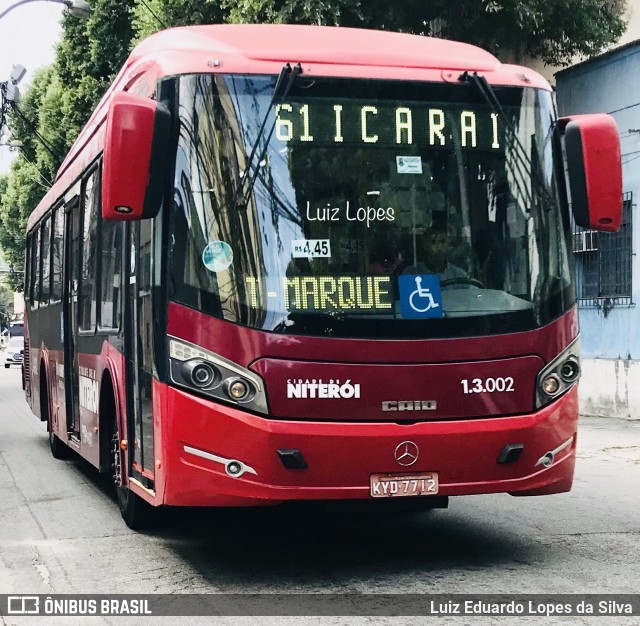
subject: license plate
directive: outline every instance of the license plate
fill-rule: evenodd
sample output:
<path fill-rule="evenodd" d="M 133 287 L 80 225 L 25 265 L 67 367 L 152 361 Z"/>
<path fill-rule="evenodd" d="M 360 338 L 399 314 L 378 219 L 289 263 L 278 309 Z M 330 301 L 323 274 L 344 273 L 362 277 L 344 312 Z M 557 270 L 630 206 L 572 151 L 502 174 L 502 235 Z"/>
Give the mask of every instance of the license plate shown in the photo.
<path fill-rule="evenodd" d="M 437 472 L 427 472 L 429 473 L 409 474 L 374 474 L 370 476 L 370 495 L 373 497 L 399 497 L 420 496 L 437 495 L 439 488 L 438 476 Z"/>

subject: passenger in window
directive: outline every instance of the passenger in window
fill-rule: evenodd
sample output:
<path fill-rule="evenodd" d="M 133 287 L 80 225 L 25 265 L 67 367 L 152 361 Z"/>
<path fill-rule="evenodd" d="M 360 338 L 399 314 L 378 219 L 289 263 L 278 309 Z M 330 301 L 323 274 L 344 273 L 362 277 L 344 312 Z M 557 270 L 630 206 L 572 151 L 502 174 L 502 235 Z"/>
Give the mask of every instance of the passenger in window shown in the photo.
<path fill-rule="evenodd" d="M 421 240 L 418 251 L 419 259 L 416 263 L 403 269 L 403 274 L 438 274 L 441 281 L 445 281 L 460 278 L 467 278 L 468 274 L 465 270 L 449 262 L 450 245 L 446 232 L 440 227 L 432 226 L 425 231 Z"/>

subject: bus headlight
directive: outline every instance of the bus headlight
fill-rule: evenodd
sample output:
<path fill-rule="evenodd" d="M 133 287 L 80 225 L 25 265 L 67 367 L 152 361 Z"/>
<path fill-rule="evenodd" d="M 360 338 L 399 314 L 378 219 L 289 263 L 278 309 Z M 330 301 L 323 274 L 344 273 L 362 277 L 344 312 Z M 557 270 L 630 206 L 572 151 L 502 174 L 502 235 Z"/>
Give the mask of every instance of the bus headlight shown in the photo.
<path fill-rule="evenodd" d="M 541 408 L 567 391 L 576 384 L 580 376 L 580 342 L 578 337 L 543 369 L 538 373 L 536 388 L 536 408 Z"/>
<path fill-rule="evenodd" d="M 198 346 L 176 338 L 169 337 L 169 350 L 170 376 L 173 383 L 218 401 L 235 405 L 263 414 L 269 414 L 265 388 L 262 380 L 258 375 L 223 357 Z"/>
<path fill-rule="evenodd" d="M 224 390 L 230 398 L 239 402 L 247 399 L 251 392 L 251 388 L 246 382 L 239 378 L 229 378 L 224 381 L 223 386 Z"/>
<path fill-rule="evenodd" d="M 555 374 L 551 374 L 543 380 L 542 385 L 542 390 L 550 397 L 555 397 L 559 392 L 561 388 L 560 382 L 558 378 Z"/>
<path fill-rule="evenodd" d="M 203 389 L 214 387 L 216 382 L 219 382 L 220 374 L 209 362 L 201 360 L 192 360 L 185 363 L 183 369 L 183 376 L 187 382 L 191 383 L 196 387 Z"/>
<path fill-rule="evenodd" d="M 570 356 L 567 360 L 563 362 L 560 368 L 560 375 L 563 381 L 569 383 L 573 382 L 579 378 L 580 374 L 580 367 L 578 359 L 574 356 Z"/>

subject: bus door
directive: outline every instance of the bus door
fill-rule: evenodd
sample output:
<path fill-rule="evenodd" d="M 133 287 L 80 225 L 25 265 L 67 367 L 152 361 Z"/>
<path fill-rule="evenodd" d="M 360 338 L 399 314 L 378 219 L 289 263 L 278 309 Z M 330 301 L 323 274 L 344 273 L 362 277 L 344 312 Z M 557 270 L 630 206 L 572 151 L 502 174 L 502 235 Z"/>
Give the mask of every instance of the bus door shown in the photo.
<path fill-rule="evenodd" d="M 64 288 L 63 301 L 63 335 L 64 357 L 65 399 L 67 424 L 67 432 L 73 437 L 79 439 L 80 425 L 78 385 L 78 369 L 76 344 L 78 303 L 78 292 L 80 265 L 81 221 L 80 198 L 78 194 L 74 194 L 71 200 L 65 204 Z"/>
<path fill-rule="evenodd" d="M 129 475 L 136 479 L 149 489 L 154 489 L 154 450 L 152 400 L 153 344 L 152 277 L 152 252 L 153 220 L 141 220 L 127 223 L 128 277 L 126 304 L 125 341 L 127 405 L 128 422 L 127 427 L 129 442 L 133 441 L 133 446 L 129 446 L 133 453 L 130 457 Z"/>

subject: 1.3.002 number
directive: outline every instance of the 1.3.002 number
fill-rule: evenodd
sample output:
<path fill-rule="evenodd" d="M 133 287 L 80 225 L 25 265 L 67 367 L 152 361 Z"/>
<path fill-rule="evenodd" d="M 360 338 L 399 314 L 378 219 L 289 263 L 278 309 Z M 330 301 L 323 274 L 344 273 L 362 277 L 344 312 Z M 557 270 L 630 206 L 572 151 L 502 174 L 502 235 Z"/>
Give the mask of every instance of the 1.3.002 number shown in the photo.
<path fill-rule="evenodd" d="M 514 392 L 514 379 L 511 377 L 497 377 L 484 379 L 478 378 L 470 379 L 463 379 L 460 381 L 462 385 L 464 394 L 483 393 L 506 392 Z"/>

